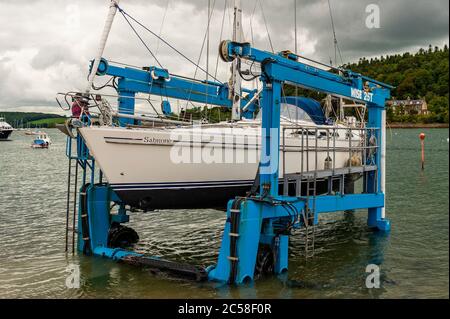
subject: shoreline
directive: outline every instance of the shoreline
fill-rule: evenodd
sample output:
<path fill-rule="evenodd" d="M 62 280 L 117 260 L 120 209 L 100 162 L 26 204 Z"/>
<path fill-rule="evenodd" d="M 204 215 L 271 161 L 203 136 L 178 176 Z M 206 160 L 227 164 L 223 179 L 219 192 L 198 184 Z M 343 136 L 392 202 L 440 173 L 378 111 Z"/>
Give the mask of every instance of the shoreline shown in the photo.
<path fill-rule="evenodd" d="M 433 128 L 449 128 L 449 123 L 432 123 L 428 124 L 420 123 L 388 123 L 387 126 L 389 128 L 394 128 L 411 129 L 422 128 L 426 129 Z"/>

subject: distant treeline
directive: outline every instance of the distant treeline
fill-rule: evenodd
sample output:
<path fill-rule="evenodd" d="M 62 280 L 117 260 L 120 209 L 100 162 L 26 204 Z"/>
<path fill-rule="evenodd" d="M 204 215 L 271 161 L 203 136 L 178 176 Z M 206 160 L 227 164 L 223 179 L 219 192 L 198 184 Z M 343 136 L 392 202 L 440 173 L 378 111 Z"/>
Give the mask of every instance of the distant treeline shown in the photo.
<path fill-rule="evenodd" d="M 368 59 L 362 58 L 356 63 L 344 65 L 344 68 L 357 72 L 375 79 L 395 86 L 391 93 L 393 99 L 401 100 L 412 99 L 425 99 L 427 103 L 430 114 L 426 115 L 408 114 L 395 114 L 391 108 L 387 108 L 387 122 L 419 123 L 449 123 L 449 50 L 447 44 L 442 48 L 429 46 L 429 49 L 421 49 L 415 54 L 409 53 L 399 54 Z M 298 95 L 314 98 L 319 101 L 324 99 L 326 95 L 312 91 L 303 89 L 297 89 Z M 295 87 L 285 85 L 283 93 L 287 96 L 291 96 L 295 95 Z"/>
<path fill-rule="evenodd" d="M 66 117 L 54 114 L 50 114 L 33 112 L 0 112 L 0 117 L 5 118 L 7 122 L 15 128 L 33 128 L 37 127 L 44 128 L 54 128 L 58 123 L 62 123 L 65 121 Z"/>
<path fill-rule="evenodd" d="M 392 85 L 396 87 L 392 92 L 392 99 L 404 100 L 409 99 L 425 99 L 427 103 L 430 114 L 426 115 L 410 114 L 395 114 L 391 108 L 387 108 L 387 122 L 418 123 L 449 123 L 449 50 L 446 44 L 442 49 L 430 46 L 427 50 L 421 49 L 415 54 L 407 53 L 368 59 L 362 58 L 356 63 L 346 65 L 343 67 Z M 211 123 L 220 120 L 230 119 L 232 113 L 226 108 L 216 108 L 208 110 L 204 108 L 194 108 L 186 112 L 186 116 L 194 119 L 209 118 Z M 293 86 L 285 85 L 282 92 L 286 96 L 293 96 L 297 95 L 313 98 L 322 102 L 326 95 L 318 92 L 300 88 L 296 90 Z"/>
<path fill-rule="evenodd" d="M 421 49 L 415 54 L 408 53 L 385 56 L 371 59 L 361 58 L 358 63 L 346 65 L 345 67 L 373 78 L 379 81 L 393 85 L 395 88 L 392 92 L 392 99 L 405 100 L 409 97 L 412 99 L 425 99 L 428 105 L 429 115 L 401 115 L 395 114 L 388 108 L 388 120 L 392 122 L 433 123 L 449 123 L 449 50 L 447 44 L 443 48 L 435 47 L 434 48 L 430 45 L 428 49 Z"/>
<path fill-rule="evenodd" d="M 387 109 L 387 118 L 389 122 L 417 123 L 449 123 L 449 50 L 447 44 L 442 48 L 431 46 L 427 49 L 420 49 L 416 54 L 408 53 L 391 55 L 368 59 L 363 57 L 356 63 L 344 65 L 344 67 L 375 79 L 396 86 L 392 91 L 392 99 L 404 100 L 409 99 L 425 99 L 427 103 L 430 114 L 426 115 L 412 114 L 393 114 L 391 107 Z M 63 121 L 64 117 L 52 114 L 36 113 L 4 112 L 3 115 L 11 125 L 17 126 L 38 123 L 43 127 L 54 127 L 56 122 Z M 221 107 L 209 109 L 199 107 L 190 109 L 180 115 L 181 118 L 194 120 L 207 119 L 212 123 L 231 119 L 231 110 Z M 312 91 L 285 85 L 283 91 L 284 96 L 295 96 L 296 92 L 300 96 L 310 97 L 320 101 L 326 98 L 324 94 Z"/>

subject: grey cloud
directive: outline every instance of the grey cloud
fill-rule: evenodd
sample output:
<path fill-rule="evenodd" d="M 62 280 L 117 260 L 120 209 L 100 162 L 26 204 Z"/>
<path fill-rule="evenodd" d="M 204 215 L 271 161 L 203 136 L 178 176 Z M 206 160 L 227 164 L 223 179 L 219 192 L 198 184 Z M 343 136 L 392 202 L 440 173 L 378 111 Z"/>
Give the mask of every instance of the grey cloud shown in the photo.
<path fill-rule="evenodd" d="M 68 46 L 58 45 L 48 45 L 39 49 L 39 52 L 35 55 L 31 61 L 31 66 L 35 69 L 40 70 L 44 70 L 53 65 L 64 62 L 68 64 L 76 63 L 77 61 L 74 55 L 73 49 Z"/>
<path fill-rule="evenodd" d="M 98 1 L 86 0 L 70 1 L 32 0 L 0 0 L 0 73 L 2 77 L 0 84 L 0 107 L 24 105 L 48 105 L 54 98 L 54 92 L 66 90 L 79 89 L 84 86 L 88 63 L 94 56 L 107 10 L 107 0 Z M 363 56 L 373 56 L 404 51 L 426 46 L 448 44 L 449 0 L 331 0 L 338 39 L 344 61 L 354 61 Z M 244 30 L 246 35 L 250 35 L 249 18 L 255 8 L 253 20 L 253 32 L 256 46 L 266 50 L 270 49 L 268 42 L 261 9 L 256 1 L 262 2 L 275 50 L 294 49 L 293 28 L 294 19 L 293 0 L 284 1 L 270 0 L 242 0 L 244 15 Z M 207 0 L 171 0 L 162 34 L 164 38 L 192 59 L 197 61 L 206 27 Z M 327 0 L 298 0 L 298 25 L 300 34 L 305 34 L 300 43 L 300 53 L 305 52 L 306 48 L 312 48 L 309 57 L 326 62 L 334 55 L 332 33 Z M 115 21 L 105 53 L 107 58 L 141 66 L 155 64 L 152 58 L 119 15 Z M 159 32 L 167 0 L 121 0 L 121 6 L 153 30 Z M 138 27 L 139 31 L 154 53 L 158 50 L 158 58 L 171 72 L 193 76 L 195 68 L 177 55 L 162 43 L 157 50 L 157 40 Z M 215 66 L 222 17 L 225 0 L 216 0 L 211 33 L 211 69 Z M 377 3 L 381 10 L 381 29 L 367 29 L 365 25 L 365 7 L 370 3 Z M 80 28 L 71 28 L 66 24 L 69 18 L 68 5 L 74 6 L 79 10 Z M 231 38 L 230 20 L 233 12 L 227 11 L 225 18 L 224 38 Z M 228 65 L 219 63 L 219 78 L 226 80 Z M 205 53 L 199 62 L 205 67 Z M 228 0 L 229 8 L 234 0 Z M 196 77 L 204 76 L 199 72 Z M 22 67 L 29 64 L 29 69 Z"/>

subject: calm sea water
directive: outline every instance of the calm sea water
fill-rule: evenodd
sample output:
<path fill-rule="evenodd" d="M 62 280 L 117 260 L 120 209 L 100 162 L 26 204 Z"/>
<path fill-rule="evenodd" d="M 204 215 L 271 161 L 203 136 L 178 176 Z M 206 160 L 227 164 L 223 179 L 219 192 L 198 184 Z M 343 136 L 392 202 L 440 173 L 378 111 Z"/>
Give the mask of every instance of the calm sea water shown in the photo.
<path fill-rule="evenodd" d="M 55 130 L 47 130 L 54 143 L 49 150 L 30 149 L 31 137 L 15 131 L 10 142 L 0 142 L 0 298 L 23 298 L 32 297 L 55 298 L 224 298 L 232 297 L 240 298 L 449 298 L 449 274 L 449 157 L 448 130 L 444 129 L 429 130 L 391 130 L 388 136 L 387 193 L 387 215 L 393 225 L 389 235 L 370 232 L 366 226 L 367 213 L 363 211 L 352 214 L 334 214 L 321 217 L 316 237 L 316 256 L 312 259 L 305 261 L 301 235 L 291 236 L 290 249 L 289 272 L 282 277 L 263 279 L 247 286 L 232 288 L 211 283 L 199 284 L 154 276 L 145 270 L 117 264 L 108 260 L 64 253 L 65 206 L 67 166 L 65 155 L 65 138 Z M 209 265 L 216 262 L 226 213 L 210 210 L 195 211 L 163 211 L 145 214 L 133 214 L 131 226 L 137 230 L 141 238 L 137 249 L 150 254 L 201 265 Z M 366 264 L 377 263 L 381 268 L 381 289 L 365 289 Z M 80 265 L 82 281 L 80 289 L 67 289 L 65 283 L 67 275 L 66 269 L 69 264 Z M 420 149 L 418 134 L 422 131 L 427 134 L 426 145 L 427 164 L 424 173 L 420 169 Z"/>

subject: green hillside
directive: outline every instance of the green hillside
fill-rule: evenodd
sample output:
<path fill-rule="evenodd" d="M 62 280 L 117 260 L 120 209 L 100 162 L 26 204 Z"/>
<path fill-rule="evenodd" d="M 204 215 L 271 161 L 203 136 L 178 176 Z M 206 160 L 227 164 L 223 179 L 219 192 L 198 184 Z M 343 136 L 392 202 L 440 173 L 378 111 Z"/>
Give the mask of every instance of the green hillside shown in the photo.
<path fill-rule="evenodd" d="M 54 114 L 50 114 L 33 112 L 0 112 L 0 117 L 4 117 L 10 125 L 16 128 L 22 127 L 26 128 L 29 127 L 54 128 L 56 124 L 60 123 L 64 123 L 66 117 Z"/>
<path fill-rule="evenodd" d="M 53 126 L 57 124 L 63 124 L 66 120 L 65 116 L 60 118 L 46 118 L 30 122 L 29 122 L 31 126 L 41 126 L 41 128 L 44 124 L 47 127 Z"/>
<path fill-rule="evenodd" d="M 392 85 L 396 87 L 392 92 L 392 98 L 403 100 L 408 98 L 415 99 L 425 99 L 427 103 L 430 114 L 426 115 L 417 115 L 411 114 L 405 115 L 395 114 L 388 107 L 387 118 L 389 122 L 418 123 L 449 123 L 449 51 L 446 44 L 442 49 L 437 47 L 425 49 L 421 49 L 416 53 L 407 53 L 384 56 L 368 59 L 363 57 L 356 63 L 345 65 L 346 68 Z M 42 127 L 54 127 L 56 123 L 62 123 L 65 118 L 59 115 L 38 113 L 0 112 L 0 116 L 5 117 L 11 125 L 16 127 L 22 125 L 26 127 L 28 123 L 32 126 L 38 125 Z M 230 119 L 231 113 L 229 109 L 216 107 L 212 109 L 196 108 L 187 110 L 185 117 L 195 119 L 207 118 L 212 122 Z M 324 94 L 298 88 L 298 95 L 313 98 L 320 101 L 324 98 Z M 283 93 L 287 96 L 295 96 L 295 89 L 291 86 L 285 85 Z"/>
<path fill-rule="evenodd" d="M 402 100 L 409 98 L 414 99 L 425 99 L 431 114 L 426 116 L 414 115 L 407 115 L 399 116 L 388 109 L 388 120 L 398 122 L 449 123 L 449 51 L 446 44 L 442 49 L 437 47 L 433 48 L 430 46 L 427 50 L 421 49 L 415 54 L 408 53 L 385 56 L 378 58 L 371 59 L 361 58 L 358 63 L 346 65 L 345 67 L 396 87 L 392 92 L 392 98 Z"/>

